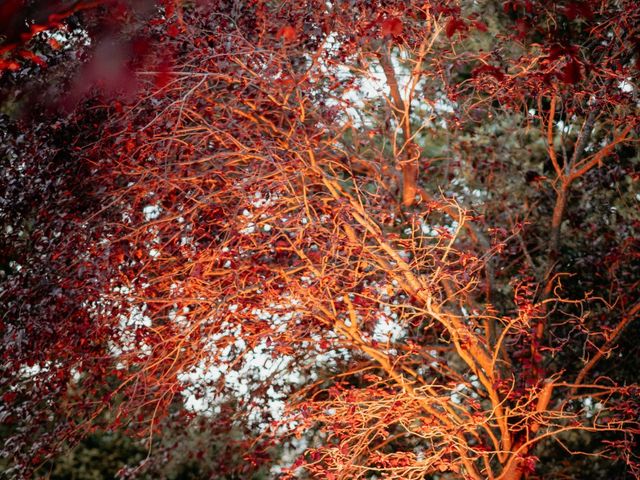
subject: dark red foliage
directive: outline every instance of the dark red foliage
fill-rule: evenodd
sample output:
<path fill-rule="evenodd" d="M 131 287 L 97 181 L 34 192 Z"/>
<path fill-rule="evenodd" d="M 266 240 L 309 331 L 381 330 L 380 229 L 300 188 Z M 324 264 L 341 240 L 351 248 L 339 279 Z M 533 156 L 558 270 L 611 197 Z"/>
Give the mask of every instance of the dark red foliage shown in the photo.
<path fill-rule="evenodd" d="M 360 478 L 372 474 L 399 479 L 446 475 L 457 478 L 518 480 L 539 470 L 564 474 L 565 460 L 544 464 L 544 445 L 575 430 L 599 446 L 589 454 L 638 468 L 631 438 L 640 432 L 636 381 L 606 363 L 617 351 L 634 352 L 624 334 L 638 314 L 637 219 L 627 210 L 637 175 L 637 83 L 633 74 L 640 17 L 631 0 L 599 3 L 515 0 L 496 5 L 496 18 L 484 20 L 476 3 L 405 1 L 210 1 L 204 2 L 9 2 L 0 7 L 8 33 L 2 52 L 7 106 L 21 103 L 30 82 L 55 83 L 55 112 L 34 95 L 29 114 L 0 118 L 0 213 L 1 319 L 0 414 L 10 428 L 3 452 L 23 477 L 61 447 L 98 428 L 115 428 L 155 445 L 167 424 L 186 426 L 198 418 L 188 403 L 212 402 L 202 420 L 235 435 L 226 452 L 242 450 L 243 464 L 224 466 L 224 472 L 244 478 L 302 435 L 309 442 L 290 467 L 280 464 L 283 478 L 295 478 L 300 469 L 317 478 Z M 48 35 L 54 31 L 87 35 L 91 43 Z M 599 221 L 587 207 L 604 209 Z"/>

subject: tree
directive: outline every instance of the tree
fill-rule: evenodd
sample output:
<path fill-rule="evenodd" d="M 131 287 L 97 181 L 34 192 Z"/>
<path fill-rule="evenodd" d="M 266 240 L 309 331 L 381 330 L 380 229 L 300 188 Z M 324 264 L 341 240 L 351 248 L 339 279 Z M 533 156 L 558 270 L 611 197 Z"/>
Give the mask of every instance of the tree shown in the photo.
<path fill-rule="evenodd" d="M 234 426 L 247 453 L 239 470 L 271 462 L 274 477 L 534 479 L 536 474 L 572 477 L 572 467 L 562 460 L 582 454 L 608 463 L 584 462 L 580 474 L 604 468 L 639 477 L 638 460 L 634 454 L 638 426 L 637 379 L 632 372 L 610 370 L 611 360 L 638 347 L 620 340 L 638 315 L 637 219 L 637 77 L 638 16 L 631 2 L 602 2 L 597 10 L 583 2 L 508 2 L 479 6 L 472 2 L 276 2 L 219 0 L 183 6 L 178 23 L 149 21 L 145 33 L 163 54 L 144 56 L 135 97 L 75 110 L 65 131 L 79 146 L 58 158 L 30 136 L 29 147 L 59 169 L 41 175 L 74 182 L 35 198 L 24 197 L 19 221 L 4 210 L 2 219 L 15 230 L 5 286 L 3 397 L 16 426 L 11 453 L 21 467 L 37 453 L 47 455 L 52 440 L 72 439 L 100 426 L 143 435 L 152 454 L 166 418 L 191 420 L 195 409 Z M 33 165 L 24 152 L 9 148 L 5 182 L 34 182 L 7 197 L 43 189 L 37 175 L 20 176 L 21 165 Z M 278 445 L 301 450 L 288 464 Z M 69 167 L 84 169 L 80 179 Z M 36 216 L 34 202 L 45 206 Z"/>

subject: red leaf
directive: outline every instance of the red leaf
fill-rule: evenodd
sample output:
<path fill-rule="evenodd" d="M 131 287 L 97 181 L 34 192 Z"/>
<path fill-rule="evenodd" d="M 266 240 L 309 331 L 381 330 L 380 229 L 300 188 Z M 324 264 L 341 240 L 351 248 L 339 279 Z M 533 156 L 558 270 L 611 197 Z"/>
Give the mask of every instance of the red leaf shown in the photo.
<path fill-rule="evenodd" d="M 524 39 L 531 29 L 531 26 L 527 20 L 523 18 L 521 18 L 516 20 L 516 28 L 518 33 L 517 38 L 522 39 Z"/>
<path fill-rule="evenodd" d="M 8 404 L 12 404 L 15 400 L 17 396 L 16 392 L 10 392 L 12 391 L 5 393 L 2 398 L 4 403 Z"/>
<path fill-rule="evenodd" d="M 473 24 L 477 30 L 484 32 L 486 32 L 488 31 L 488 27 L 487 26 L 484 22 L 478 21 L 474 21 Z"/>
<path fill-rule="evenodd" d="M 157 72 L 155 78 L 155 84 L 157 88 L 162 88 L 170 82 L 173 77 L 173 66 L 170 58 L 166 58 L 159 64 Z"/>
<path fill-rule="evenodd" d="M 381 25 L 381 34 L 384 36 L 390 35 L 393 36 L 398 36 L 402 34 L 403 30 L 403 24 L 400 19 L 396 18 L 390 18 L 383 21 Z"/>
<path fill-rule="evenodd" d="M 579 63 L 575 59 L 571 59 L 564 67 L 559 77 L 562 82 L 569 84 L 575 84 L 579 82 L 582 77 Z"/>
<path fill-rule="evenodd" d="M 32 52 L 27 50 L 23 50 L 19 52 L 22 57 L 26 59 L 30 60 L 38 65 L 43 68 L 47 66 L 46 62 L 40 57 Z"/>
<path fill-rule="evenodd" d="M 167 27 L 167 33 L 170 37 L 175 38 L 179 33 L 179 29 L 178 27 L 174 22 Z"/>
<path fill-rule="evenodd" d="M 0 60 L 0 73 L 4 70 L 14 71 L 19 70 L 20 66 L 17 62 L 13 61 L 9 61 L 1 59 Z"/>
<path fill-rule="evenodd" d="M 162 2 L 163 7 L 164 5 L 165 13 L 165 18 L 169 18 L 172 17 L 175 11 L 175 2 L 174 0 L 170 0 L 168 1 L 166 0 Z"/>
<path fill-rule="evenodd" d="M 289 25 L 287 25 L 280 28 L 277 34 L 277 39 L 282 39 L 286 42 L 292 42 L 296 40 L 297 34 L 295 28 Z"/>
<path fill-rule="evenodd" d="M 455 33 L 457 24 L 455 19 L 451 18 L 447 23 L 445 27 L 445 32 L 448 38 L 452 37 Z"/>
<path fill-rule="evenodd" d="M 458 18 L 450 18 L 445 27 L 445 31 L 446 35 L 450 38 L 458 31 L 466 31 L 467 29 L 466 23 L 462 20 Z"/>
<path fill-rule="evenodd" d="M 588 3 L 582 2 L 571 2 L 562 9 L 564 14 L 568 20 L 573 20 L 579 17 L 584 18 L 588 20 L 593 17 L 593 12 L 591 8 Z"/>

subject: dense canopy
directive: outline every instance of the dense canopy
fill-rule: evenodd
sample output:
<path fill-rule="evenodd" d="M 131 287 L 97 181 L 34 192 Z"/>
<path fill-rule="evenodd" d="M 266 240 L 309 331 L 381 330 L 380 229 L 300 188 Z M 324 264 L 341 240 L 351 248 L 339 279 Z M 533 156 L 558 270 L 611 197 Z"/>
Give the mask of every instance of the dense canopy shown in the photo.
<path fill-rule="evenodd" d="M 639 130 L 640 10 L 635 0 L 568 1 L 264 0 L 9 2 L 0 7 L 0 245 L 0 429 L 4 474 L 9 478 L 224 478 L 431 479 L 640 478 L 638 354 L 640 299 L 640 180 Z"/>

